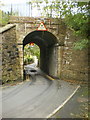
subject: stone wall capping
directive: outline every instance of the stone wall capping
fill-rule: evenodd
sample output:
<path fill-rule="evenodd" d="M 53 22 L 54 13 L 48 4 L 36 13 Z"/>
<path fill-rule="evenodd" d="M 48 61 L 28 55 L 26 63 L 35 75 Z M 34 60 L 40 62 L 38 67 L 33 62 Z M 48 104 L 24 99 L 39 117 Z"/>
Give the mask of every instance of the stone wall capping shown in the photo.
<path fill-rule="evenodd" d="M 0 29 L 0 34 L 1 34 L 12 28 L 16 26 L 16 24 L 9 24 L 1 28 Z"/>

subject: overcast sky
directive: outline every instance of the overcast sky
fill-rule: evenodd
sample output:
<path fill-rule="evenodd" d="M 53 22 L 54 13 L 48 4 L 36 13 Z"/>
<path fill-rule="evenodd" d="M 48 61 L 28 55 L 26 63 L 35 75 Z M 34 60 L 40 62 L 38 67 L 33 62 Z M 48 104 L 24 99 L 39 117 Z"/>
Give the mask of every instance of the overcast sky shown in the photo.
<path fill-rule="evenodd" d="M 12 3 L 12 4 L 15 4 L 15 3 L 18 4 L 18 3 L 24 3 L 29 1 L 33 1 L 33 0 L 0 0 L 0 1 L 2 1 L 3 3 L 10 4 Z M 71 1 L 81 1 L 81 2 L 88 2 L 89 0 L 71 0 Z M 67 1 L 67 0 L 60 0 L 60 1 Z M 50 1 L 50 0 L 49 0 Z M 70 0 L 69 1 L 70 1 Z"/>
<path fill-rule="evenodd" d="M 2 3 L 9 4 L 16 4 L 21 3 L 25 3 L 31 0 L 0 0 Z"/>
<path fill-rule="evenodd" d="M 11 4 L 14 12 L 18 12 L 19 14 L 19 16 L 30 16 L 30 12 L 29 9 L 30 9 L 28 4 L 26 3 L 31 0 L 0 0 L 2 4 L 3 2 L 4 6 L 1 7 L 1 10 L 5 11 L 3 12 L 8 12 L 9 11 L 10 13 L 11 9 Z M 35 7 L 33 10 L 32 8 L 32 13 L 33 17 L 36 17 L 40 15 L 40 14 Z M 32 0 L 32 1 L 33 1 L 34 0 Z"/>
<path fill-rule="evenodd" d="M 5 6 L 1 6 L 1 8 L 0 9 L 4 11 L 5 12 L 10 12 L 11 10 L 11 5 L 12 7 L 14 12 L 18 12 L 19 14 L 19 16 L 30 16 L 31 11 L 30 10 L 30 6 L 26 3 L 29 1 L 34 1 L 32 0 L 0 0 L 1 2 L 1 3 L 5 4 Z M 32 7 L 32 17 L 37 17 L 41 15 L 42 8 L 40 11 L 36 10 L 38 9 L 34 7 L 33 9 Z M 88 1 L 90 0 L 77 0 L 80 1 L 84 1 L 82 2 Z M 70 1 L 78 1 L 76 0 L 68 0 Z M 49 0 L 49 2 L 51 1 L 53 0 Z M 44 6 L 40 7 L 43 8 L 43 7 Z M 67 0 L 63 0 L 66 1 L 67 1 Z"/>

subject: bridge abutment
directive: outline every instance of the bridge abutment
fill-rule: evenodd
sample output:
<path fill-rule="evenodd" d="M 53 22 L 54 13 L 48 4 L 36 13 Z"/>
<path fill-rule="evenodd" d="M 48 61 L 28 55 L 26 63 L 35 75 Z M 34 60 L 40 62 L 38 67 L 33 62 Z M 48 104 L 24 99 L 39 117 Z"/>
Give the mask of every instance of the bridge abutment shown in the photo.
<path fill-rule="evenodd" d="M 13 19 L 12 17 L 10 23 L 15 23 L 16 25 L 16 27 L 12 25 L 12 27 L 1 32 L 2 36 L 2 61 L 2 71 L 3 81 L 13 80 L 21 78 L 23 78 L 23 65 L 24 67 L 23 58 L 23 47 L 24 49 L 23 41 L 25 37 L 29 34 L 33 32 L 37 32 L 37 28 L 42 20 L 45 24 L 48 30 L 47 32 L 51 33 L 52 35 L 56 37 L 57 41 L 56 43 L 48 47 L 49 48 L 45 51 L 45 55 L 43 51 L 41 53 L 41 66 L 40 66 L 44 71 L 45 72 L 52 76 L 57 77 L 61 78 L 59 79 L 67 80 L 84 81 L 88 81 L 88 54 L 87 49 L 82 50 L 82 51 L 73 49 L 73 43 L 80 40 L 81 39 L 77 37 L 72 34 L 72 30 L 68 29 L 62 20 L 54 19 L 45 19 L 43 20 L 39 18 L 21 17 L 14 17 Z M 49 37 L 47 37 L 46 41 L 48 41 L 49 39 Z M 48 42 L 46 42 L 46 46 L 47 44 L 52 44 Z M 36 43 L 39 44 L 39 43 L 40 42 Z M 55 44 L 58 43 L 58 45 Z M 40 40 L 39 38 L 38 41 Z M 51 39 L 50 42 L 52 41 Z M 45 70 L 44 68 L 45 66 Z"/>

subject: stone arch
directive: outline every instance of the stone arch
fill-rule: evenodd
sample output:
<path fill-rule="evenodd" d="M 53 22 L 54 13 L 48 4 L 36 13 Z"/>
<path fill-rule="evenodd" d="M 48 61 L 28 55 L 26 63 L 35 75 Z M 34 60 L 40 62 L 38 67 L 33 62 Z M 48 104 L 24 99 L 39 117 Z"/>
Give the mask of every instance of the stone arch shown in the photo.
<path fill-rule="evenodd" d="M 56 37 L 51 33 L 47 31 L 34 31 L 25 36 L 24 40 L 23 41 L 23 47 L 29 43 L 32 42 L 39 46 L 40 50 L 40 69 L 44 72 L 52 76 L 57 76 L 55 75 L 57 70 L 55 69 L 57 69 L 56 66 L 57 68 L 56 61 L 57 56 L 56 52 L 57 53 L 56 51 L 55 44 L 59 43 L 58 42 Z"/>

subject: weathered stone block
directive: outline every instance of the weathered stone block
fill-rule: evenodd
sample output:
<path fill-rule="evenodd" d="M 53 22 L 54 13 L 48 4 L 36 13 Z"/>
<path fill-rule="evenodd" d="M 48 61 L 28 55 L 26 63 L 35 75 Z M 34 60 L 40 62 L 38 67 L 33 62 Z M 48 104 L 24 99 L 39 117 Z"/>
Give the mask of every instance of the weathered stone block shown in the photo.
<path fill-rule="evenodd" d="M 3 83 L 8 82 L 6 81 L 11 81 L 19 79 L 21 76 L 20 63 L 19 59 L 16 58 L 19 57 L 19 54 L 16 41 L 17 41 L 16 38 L 16 30 L 15 26 L 14 26 L 10 28 L 8 24 L 9 29 L 7 30 L 4 29 L 6 28 L 3 28 L 4 30 L 2 34 L 3 38 L 2 39 L 2 77 Z M 18 71 L 17 69 L 18 67 Z"/>

